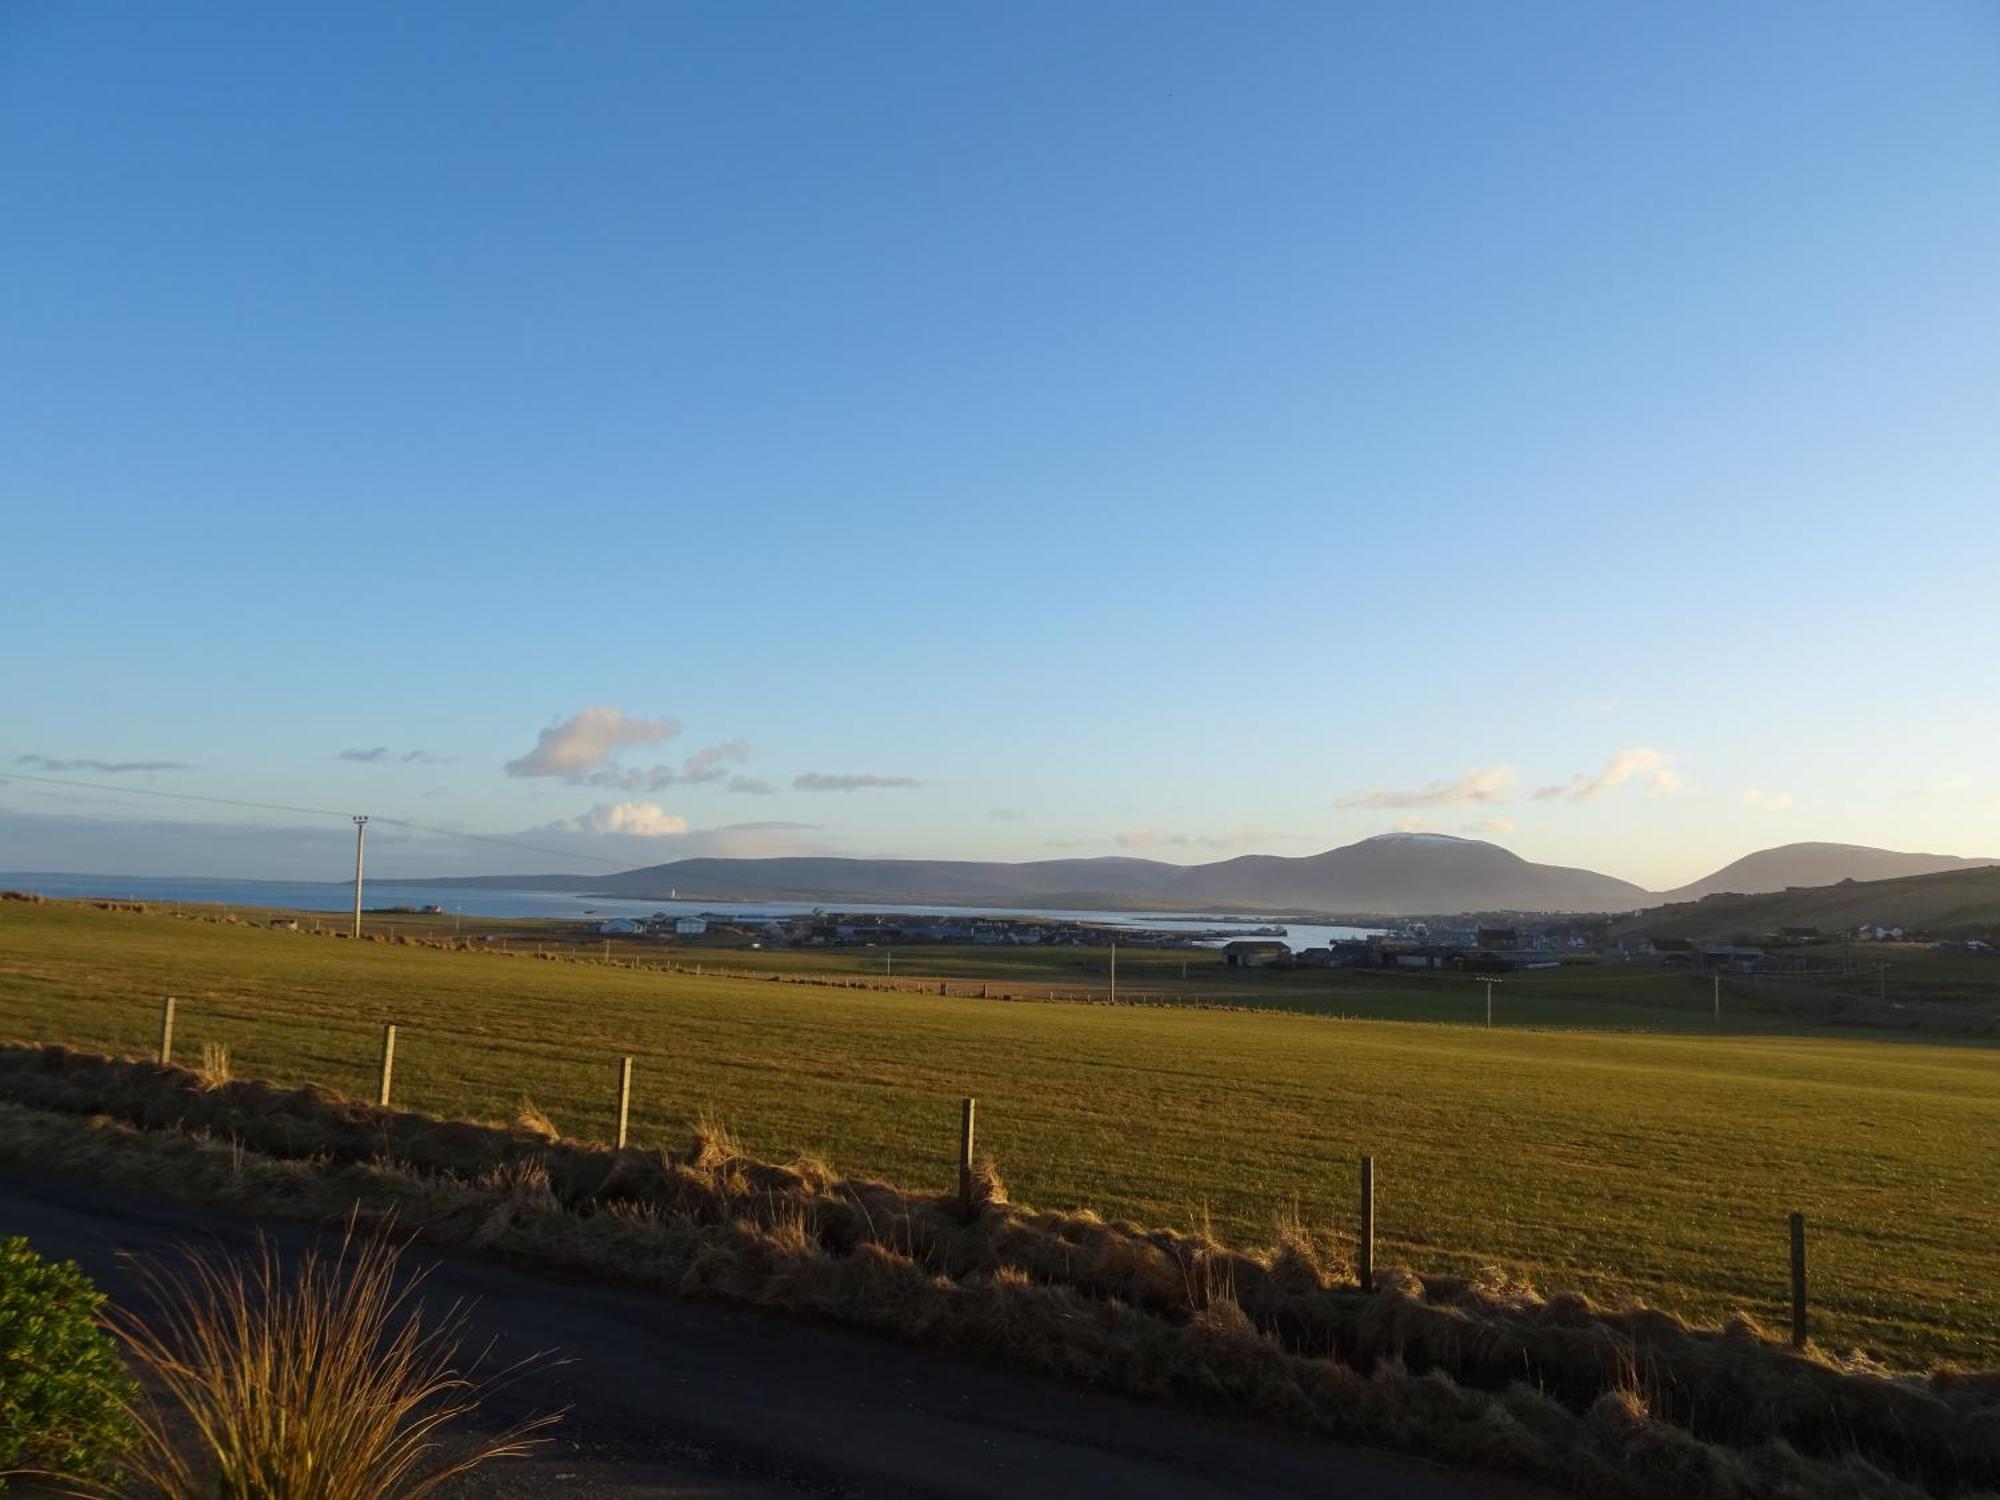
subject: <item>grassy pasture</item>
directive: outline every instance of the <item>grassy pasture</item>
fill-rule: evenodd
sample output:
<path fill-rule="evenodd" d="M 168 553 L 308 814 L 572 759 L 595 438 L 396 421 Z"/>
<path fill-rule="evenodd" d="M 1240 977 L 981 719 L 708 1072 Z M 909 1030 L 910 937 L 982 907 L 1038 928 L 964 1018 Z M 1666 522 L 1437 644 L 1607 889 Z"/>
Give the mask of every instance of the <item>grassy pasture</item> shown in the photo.
<path fill-rule="evenodd" d="M 987 983 L 998 998 L 1106 998 L 1112 957 L 1103 947 L 932 945 L 751 948 L 739 939 L 598 936 L 589 923 L 551 918 L 460 917 L 450 914 L 370 913 L 364 918 L 367 933 L 427 940 L 489 941 L 514 953 L 544 952 L 662 969 L 695 968 L 717 975 L 855 978 L 910 987 L 942 980 L 956 986 Z M 1124 945 L 1116 954 L 1120 999 L 1278 1010 L 1353 1018 L 1483 1023 L 1485 991 L 1469 974 L 1412 971 L 1230 968 L 1213 949 L 1161 949 Z M 1507 974 L 1496 987 L 1495 1020 L 1506 1025 L 1713 1031 L 1711 988 L 1707 976 L 1611 962 Z M 1793 1029 L 1798 1023 L 1771 1002 L 1786 997 L 1725 980 L 1723 1030 L 1758 1032 Z M 239 907 L 232 912 L 252 924 L 283 916 L 330 931 L 345 931 L 347 918 L 336 912 L 285 912 Z M 2000 962 L 1985 971 L 1988 1001 L 2000 998 Z"/>
<path fill-rule="evenodd" d="M 1309 1226 L 1350 1224 L 1356 1155 L 1376 1155 L 1382 1257 L 1432 1269 L 1503 1266 L 1537 1283 L 1716 1317 L 1738 1307 L 1777 1323 L 1785 1287 L 1785 1212 L 1800 1207 L 1811 1216 L 1816 1335 L 1826 1344 L 1871 1348 L 1897 1363 L 2000 1362 L 2000 1162 L 1988 1148 L 2000 1123 L 2000 1051 L 1818 1036 L 1646 1034 L 1335 1021 L 1294 1014 L 986 1002 L 380 945 L 54 904 L 0 903 L 0 1034 L 122 1051 L 152 1047 L 161 994 L 181 997 L 176 1052 L 195 1057 L 207 1039 L 229 1044 L 239 1073 L 367 1090 L 381 1021 L 401 1024 L 396 1094 L 407 1107 L 484 1118 L 508 1117 L 526 1094 L 576 1136 L 607 1133 L 619 1055 L 638 1057 L 635 1138 L 660 1138 L 706 1107 L 764 1155 L 803 1150 L 906 1185 L 950 1184 L 959 1096 L 980 1096 L 981 1138 L 1022 1200 L 1183 1227 L 1205 1210 L 1232 1236 L 1260 1240 L 1294 1204 Z"/>
<path fill-rule="evenodd" d="M 1469 974 L 1369 969 L 1231 969 L 1214 952 L 1120 947 L 1116 964 L 1119 995 L 1362 1019 L 1484 1023 L 1485 988 Z M 1604 964 L 1502 975 L 1494 987 L 1496 1024 L 1596 1029 L 1714 1030 L 1709 977 L 1636 965 Z M 990 980 L 995 987 L 1040 998 L 1049 994 L 1105 998 L 1110 982 L 1109 955 L 1102 949 L 938 945 L 895 949 L 893 973 L 969 981 Z M 864 949 L 749 951 L 739 949 L 678 952 L 676 961 L 724 971 L 884 975 L 883 953 Z M 1791 1025 L 1742 983 L 1725 982 L 1725 1030 L 1766 1032 Z"/>

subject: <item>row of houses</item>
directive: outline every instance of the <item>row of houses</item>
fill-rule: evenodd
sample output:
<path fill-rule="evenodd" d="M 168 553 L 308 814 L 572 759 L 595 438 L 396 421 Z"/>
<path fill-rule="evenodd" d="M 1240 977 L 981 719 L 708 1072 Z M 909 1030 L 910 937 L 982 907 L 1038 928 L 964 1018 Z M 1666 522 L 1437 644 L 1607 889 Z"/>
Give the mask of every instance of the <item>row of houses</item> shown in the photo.
<path fill-rule="evenodd" d="M 843 946 L 886 947 L 927 944 L 968 944 L 982 946 L 1108 946 L 1122 942 L 1153 947 L 1193 947 L 1214 939 L 1218 933 L 1144 929 L 1055 918 L 922 914 L 853 914 L 817 911 L 774 916 L 709 912 L 693 916 L 657 912 L 648 917 L 620 917 L 599 921 L 596 929 L 600 934 L 673 938 L 728 933 L 748 935 L 764 946 L 838 947 Z"/>
<path fill-rule="evenodd" d="M 1270 940 L 1237 940 L 1220 948 L 1226 965 L 1243 968 L 1379 968 L 1494 973 L 1558 967 L 1563 960 L 1555 950 L 1519 946 L 1517 935 L 1509 931 L 1503 939 L 1487 946 L 1444 943 L 1421 943 L 1379 937 L 1293 951 L 1286 942 Z"/>
<path fill-rule="evenodd" d="M 705 935 L 710 925 L 710 919 L 705 916 L 679 915 L 657 912 L 648 917 L 617 917 L 604 920 L 597 923 L 596 932 L 608 936 L 643 936 L 660 937 Z"/>

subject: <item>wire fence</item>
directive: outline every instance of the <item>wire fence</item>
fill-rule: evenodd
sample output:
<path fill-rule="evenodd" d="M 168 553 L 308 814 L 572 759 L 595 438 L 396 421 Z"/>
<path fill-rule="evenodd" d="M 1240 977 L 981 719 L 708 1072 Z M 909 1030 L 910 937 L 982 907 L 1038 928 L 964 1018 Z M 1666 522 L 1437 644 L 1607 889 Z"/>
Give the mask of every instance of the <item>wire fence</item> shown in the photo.
<path fill-rule="evenodd" d="M 500 1034 L 477 1037 L 483 1057 L 475 1063 L 468 1054 L 468 1037 L 460 1032 L 448 1039 L 449 1063 L 439 1062 L 439 1035 L 396 1023 L 314 1015 L 295 1018 L 318 1037 L 327 1072 L 303 1079 L 385 1108 L 425 1112 L 425 1100 L 487 1078 L 512 1078 L 524 1102 L 532 1090 L 554 1088 L 567 1102 L 597 1096 L 571 1137 L 621 1150 L 633 1143 L 634 1104 L 644 1096 L 646 1053 L 598 1054 Z M 189 1007 L 171 995 L 154 1007 L 134 999 L 117 1007 L 116 1032 L 136 1044 L 144 1031 L 149 1045 L 130 1045 L 122 1050 L 210 1074 L 211 1083 L 232 1078 L 236 1059 L 226 1038 L 239 1029 L 231 1022 L 264 1022 L 269 1018 L 231 1011 L 227 1005 Z M 1372 1290 L 1377 1262 L 1377 1209 L 1387 1183 L 1374 1155 L 1359 1157 L 1351 1234 L 1357 1282 Z M 1805 1347 L 1810 1335 L 1807 1221 L 1802 1210 L 1786 1215 L 1786 1244 L 1789 1254 L 1789 1337 L 1794 1347 Z M 968 1215 L 975 1205 L 977 1099 L 968 1095 L 961 1102 L 955 1152 L 958 1199 Z M 664 1121 L 661 1111 L 648 1111 L 654 1125 Z"/>
<path fill-rule="evenodd" d="M 344 1013 L 319 1004 L 287 1012 L 250 995 L 181 996 L 172 1003 L 141 996 L 90 996 L 88 1005 L 61 1015 L 57 1040 L 140 1056 L 166 1055 L 183 1064 L 200 1062 L 208 1046 L 226 1049 L 234 1065 L 290 1084 L 316 1082 L 349 1097 L 450 1117 L 505 1118 L 515 1105 L 532 1097 L 559 1104 L 566 1136 L 611 1143 L 658 1135 L 693 1117 L 703 1105 L 702 1071 L 712 1060 L 673 1051 L 685 1041 L 621 1048 L 615 1032 L 604 1047 L 577 1047 L 550 1038 L 546 1017 L 505 1024 L 472 1013 L 432 1018 L 413 1027 L 397 1016 L 393 995 L 361 997 Z M 1085 998 L 1076 993 L 997 985 L 991 981 L 759 971 L 695 960 L 665 961 L 543 951 L 522 944 L 506 955 L 513 963 L 559 962 L 611 969 L 638 969 L 731 981 L 893 991 L 971 999 Z M 931 1135 L 943 1098 L 918 1099 L 898 1131 L 932 1139 L 936 1150 L 919 1153 L 942 1168 L 950 1158 L 941 1131 Z M 1165 993 L 1158 1000 L 1120 988 L 1118 1003 L 1214 1006 L 1215 1001 Z M 486 946 L 380 935 L 378 942 L 492 954 Z M 1322 1181 L 1312 1199 L 1343 1219 L 1332 1185 Z M 1373 1233 L 1373 1207 L 1353 1217 L 1355 1243 Z M 1841 1293 L 1841 1307 L 1864 1305 L 1863 1281 Z M 861 1164 L 883 1159 L 875 1141 L 855 1153 Z M 1774 1262 L 1791 1246 L 1773 1233 Z M 1853 1227 L 1840 1220 L 1832 1232 L 1849 1236 Z M 1477 983 L 1468 988 L 1468 1003 L 1478 1003 Z"/>

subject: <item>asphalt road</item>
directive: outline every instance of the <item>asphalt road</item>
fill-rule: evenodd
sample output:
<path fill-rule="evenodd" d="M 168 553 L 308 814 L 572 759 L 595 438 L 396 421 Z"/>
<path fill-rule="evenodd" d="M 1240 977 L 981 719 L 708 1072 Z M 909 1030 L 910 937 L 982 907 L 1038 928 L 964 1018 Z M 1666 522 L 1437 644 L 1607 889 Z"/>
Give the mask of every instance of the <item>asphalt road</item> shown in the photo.
<path fill-rule="evenodd" d="M 581 1500 L 822 1495 L 906 1497 L 1156 1497 L 1161 1500 L 1310 1495 L 1319 1500 L 1495 1500 L 1529 1490 L 1319 1444 L 1254 1423 L 1219 1420 L 1063 1385 L 985 1362 L 908 1346 L 808 1320 L 527 1274 L 470 1258 L 416 1251 L 417 1260 L 437 1263 L 425 1295 L 431 1305 L 473 1301 L 467 1348 L 492 1344 L 497 1366 L 549 1349 L 569 1362 L 538 1370 L 488 1400 L 496 1427 L 534 1411 L 569 1410 L 544 1455 L 483 1470 L 457 1494 L 518 1500 L 555 1495 Z M 168 1252 L 178 1245 L 248 1247 L 256 1227 L 228 1214 L 0 1169 L 0 1234 L 25 1234 L 41 1254 L 76 1261 L 115 1299 L 141 1298 L 126 1252 Z M 290 1250 L 317 1237 L 302 1225 L 270 1224 L 266 1230 Z"/>

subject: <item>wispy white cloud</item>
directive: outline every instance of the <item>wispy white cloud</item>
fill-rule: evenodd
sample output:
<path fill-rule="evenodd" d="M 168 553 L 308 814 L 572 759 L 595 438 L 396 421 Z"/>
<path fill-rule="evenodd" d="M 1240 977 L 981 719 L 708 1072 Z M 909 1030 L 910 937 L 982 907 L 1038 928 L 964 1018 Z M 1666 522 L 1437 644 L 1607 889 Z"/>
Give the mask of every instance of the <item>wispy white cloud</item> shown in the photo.
<path fill-rule="evenodd" d="M 1517 824 L 1512 817 L 1501 816 L 1472 824 L 1464 825 L 1463 832 L 1479 835 L 1503 835 L 1515 832 Z"/>
<path fill-rule="evenodd" d="M 680 780 L 693 783 L 719 781 L 729 774 L 727 766 L 744 764 L 749 758 L 749 745 L 741 737 L 729 741 L 703 748 L 687 758 L 680 769 Z"/>
<path fill-rule="evenodd" d="M 80 772 L 115 774 L 173 771 L 193 769 L 192 764 L 170 760 L 116 761 L 92 758 L 56 758 L 37 753 L 19 755 L 14 763 L 33 771 L 61 773 Z"/>
<path fill-rule="evenodd" d="M 559 824 L 536 836 L 543 840 L 581 833 L 580 846 L 594 854 L 617 853 L 621 840 L 672 840 L 670 858 L 766 858 L 810 854 L 835 854 L 846 852 L 821 840 L 822 825 L 790 820 L 745 821 L 706 828 L 689 827 L 686 820 L 648 804 L 622 804 L 630 810 L 620 816 L 618 807 L 599 807 L 571 823 L 582 827 Z M 658 860 L 661 855 L 638 844 L 625 845 L 636 862 Z"/>
<path fill-rule="evenodd" d="M 725 762 L 741 763 L 748 755 L 748 746 L 738 739 L 722 745 L 707 747 L 689 757 L 678 767 L 666 764 L 632 768 L 606 767 L 566 777 L 573 784 L 607 787 L 628 791 L 656 791 L 681 783 L 697 784 L 719 782 L 729 775 Z M 769 786 L 755 778 L 740 775 L 731 778 L 730 791 L 746 791 Z"/>
<path fill-rule="evenodd" d="M 1300 834 L 1274 834 L 1255 829 L 1243 829 L 1211 834 L 1191 834 L 1143 826 L 1126 829 L 1109 835 L 1054 837 L 1043 840 L 1044 847 L 1060 849 L 1101 848 L 1112 845 L 1129 852 L 1156 849 L 1197 847 L 1210 850 L 1225 851 L 1274 842 L 1310 842 L 1309 836 Z"/>
<path fill-rule="evenodd" d="M 340 761 L 363 764 L 381 764 L 393 762 L 403 764 L 448 764 L 452 758 L 436 755 L 426 750 L 419 749 L 397 752 L 380 745 L 368 748 L 349 748 L 338 751 L 334 758 Z"/>
<path fill-rule="evenodd" d="M 692 858 L 765 858 L 812 854 L 839 854 L 851 852 L 829 843 L 820 824 L 791 820 L 756 820 L 700 827 L 652 802 L 601 804 L 586 813 L 521 835 L 526 843 L 573 848 L 596 859 L 627 857 L 635 864 Z"/>
<path fill-rule="evenodd" d="M 601 804 L 578 816 L 553 825 L 555 831 L 604 835 L 612 834 L 646 838 L 676 836 L 686 834 L 690 825 L 685 817 L 668 813 L 658 803 L 628 802 Z"/>
<path fill-rule="evenodd" d="M 781 820 L 765 820 L 728 824 L 709 829 L 691 831 L 680 852 L 689 855 L 735 858 L 764 858 L 811 854 L 830 854 L 846 852 L 819 839 L 820 824 Z"/>
<path fill-rule="evenodd" d="M 606 707 L 588 707 L 541 732 L 535 748 L 504 766 L 509 776 L 556 778 L 572 784 L 636 792 L 656 792 L 672 785 L 731 781 L 729 790 L 756 793 L 770 790 L 767 784 L 749 776 L 731 776 L 730 767 L 743 765 L 750 757 L 750 745 L 740 737 L 701 748 L 676 765 L 629 766 L 617 764 L 620 752 L 633 746 L 658 743 L 681 733 L 681 724 L 670 718 L 648 719 Z"/>
<path fill-rule="evenodd" d="M 1487 769 L 1476 768 L 1453 780 L 1437 780 L 1414 790 L 1390 790 L 1377 787 L 1339 799 L 1333 805 L 1339 809 L 1364 808 L 1380 810 L 1488 804 L 1505 800 L 1518 780 L 1516 771 L 1507 765 Z"/>
<path fill-rule="evenodd" d="M 917 779 L 909 776 L 868 773 L 830 773 L 810 772 L 794 777 L 793 786 L 796 790 L 816 792 L 848 792 L 867 789 L 886 788 L 917 788 L 923 784 Z"/>
<path fill-rule="evenodd" d="M 616 708 L 591 706 L 541 731 L 535 747 L 505 765 L 506 774 L 516 777 L 560 777 L 575 781 L 587 780 L 593 771 L 608 770 L 616 753 L 629 746 L 659 742 L 679 734 L 682 725 L 670 718 L 651 719 L 630 715 Z"/>
<path fill-rule="evenodd" d="M 1110 845 L 1130 852 L 1169 846 L 1185 846 L 1191 841 L 1184 835 L 1175 835 L 1144 827 L 1124 830 L 1110 835 L 1053 836 L 1042 840 L 1044 847 L 1060 850 L 1102 850 Z"/>
<path fill-rule="evenodd" d="M 1191 841 L 1201 847 L 1221 851 L 1234 850 L 1272 843 L 1307 843 L 1312 841 L 1309 835 L 1294 833 L 1273 833 L 1257 828 L 1240 828 L 1226 832 L 1194 835 Z"/>
<path fill-rule="evenodd" d="M 1776 813 L 1790 810 L 1795 802 L 1790 792 L 1773 792 L 1751 787 L 1744 791 L 1740 799 L 1742 805 L 1750 809 Z"/>
<path fill-rule="evenodd" d="M 995 821 L 1012 823 L 1027 821 L 1028 815 L 1024 812 L 1017 809 L 1003 807 L 997 807 L 988 810 L 986 816 Z"/>
<path fill-rule="evenodd" d="M 730 779 L 728 790 L 733 793 L 751 795 L 774 795 L 777 789 L 769 782 L 760 778 L 739 774 Z"/>
<path fill-rule="evenodd" d="M 1975 784 L 1975 777 L 1969 774 L 1960 774 L 1940 779 L 1920 789 L 1925 795 L 1948 797 L 1970 790 Z"/>
<path fill-rule="evenodd" d="M 1650 747 L 1635 747 L 1619 751 L 1595 774 L 1578 773 L 1567 782 L 1538 788 L 1532 795 L 1536 801 L 1564 800 L 1576 802 L 1588 801 L 1635 782 L 1642 786 L 1646 797 L 1655 798 L 1672 795 L 1685 790 L 1685 781 L 1670 765 L 1669 757 Z"/>

